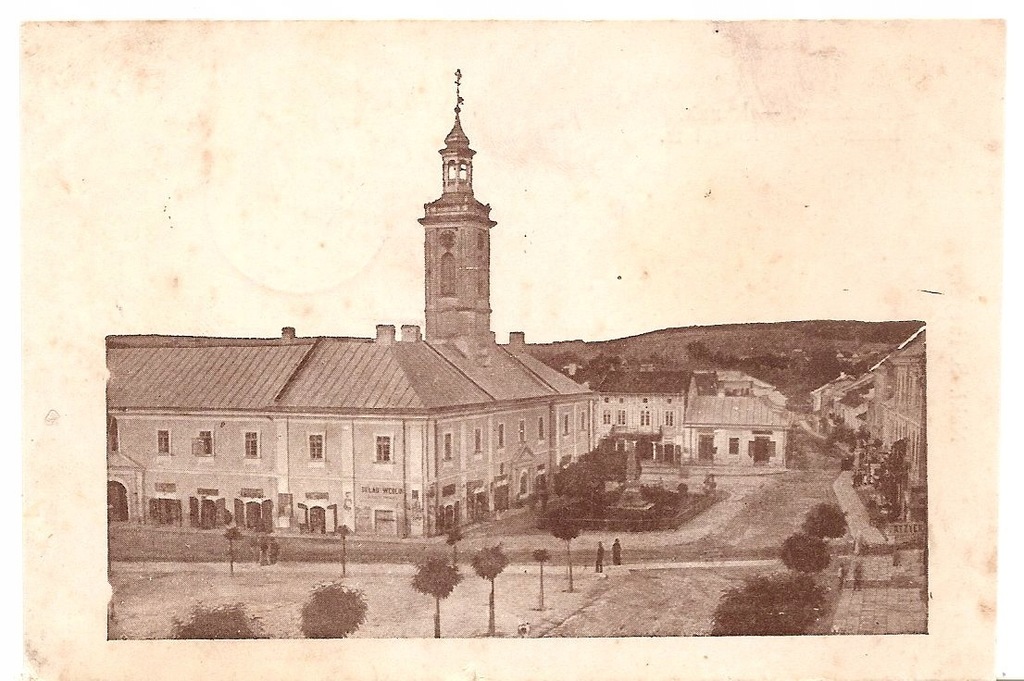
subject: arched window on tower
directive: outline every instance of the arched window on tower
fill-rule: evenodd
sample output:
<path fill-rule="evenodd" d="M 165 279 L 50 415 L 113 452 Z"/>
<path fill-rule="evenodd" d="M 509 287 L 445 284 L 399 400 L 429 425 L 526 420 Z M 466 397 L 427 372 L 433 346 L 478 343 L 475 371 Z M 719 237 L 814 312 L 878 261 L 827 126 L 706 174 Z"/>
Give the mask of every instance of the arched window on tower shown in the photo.
<path fill-rule="evenodd" d="M 468 164 L 462 162 L 459 166 L 459 171 L 458 175 L 459 179 L 464 181 L 468 179 Z"/>
<path fill-rule="evenodd" d="M 458 174 L 457 166 L 456 162 L 453 160 L 448 162 L 447 169 L 447 179 L 451 180 L 455 180 L 457 178 Z"/>
<path fill-rule="evenodd" d="M 440 291 L 441 295 L 455 295 L 456 291 L 456 286 L 455 284 L 456 278 L 455 257 L 450 253 L 446 252 L 441 256 L 440 263 Z"/>

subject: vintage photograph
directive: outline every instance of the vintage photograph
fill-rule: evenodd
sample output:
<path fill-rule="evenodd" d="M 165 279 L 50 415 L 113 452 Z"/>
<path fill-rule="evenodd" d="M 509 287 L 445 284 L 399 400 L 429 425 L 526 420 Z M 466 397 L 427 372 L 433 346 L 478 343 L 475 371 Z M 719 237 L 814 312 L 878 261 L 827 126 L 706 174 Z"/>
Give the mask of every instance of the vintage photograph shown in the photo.
<path fill-rule="evenodd" d="M 990 587 L 987 501 L 980 501 L 975 529 L 950 524 L 959 496 L 950 452 L 970 413 L 990 407 L 986 393 L 966 407 L 963 394 L 988 374 L 987 355 L 972 373 L 954 351 L 998 312 L 998 246 L 1003 24 L 996 22 L 778 22 L 136 22 L 26 25 L 22 33 L 25 140 L 37 182 L 26 203 L 54 216 L 31 246 L 38 294 L 83 302 L 62 317 L 87 329 L 73 347 L 50 343 L 87 378 L 69 388 L 86 410 L 55 403 L 45 413 L 49 433 L 80 423 L 101 438 L 77 443 L 92 467 L 83 505 L 107 574 L 88 600 L 113 655 L 122 641 L 189 639 L 678 639 L 689 642 L 787 637 L 842 649 L 870 635 L 937 645 L 952 617 L 992 619 L 984 596 L 967 616 L 941 576 L 959 572 L 984 595 Z M 65 279 L 42 267 L 77 249 Z M 962 474 L 960 484 L 990 484 L 983 466 Z"/>

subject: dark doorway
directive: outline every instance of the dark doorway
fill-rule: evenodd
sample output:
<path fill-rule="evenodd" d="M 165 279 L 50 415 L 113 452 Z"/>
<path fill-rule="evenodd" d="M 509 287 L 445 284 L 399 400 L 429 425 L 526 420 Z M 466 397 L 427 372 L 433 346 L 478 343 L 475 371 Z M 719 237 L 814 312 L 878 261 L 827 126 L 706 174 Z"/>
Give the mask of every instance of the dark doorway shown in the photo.
<path fill-rule="evenodd" d="M 714 434 L 699 434 L 698 449 L 698 460 L 701 462 L 711 463 L 714 459 L 715 448 L 714 443 Z"/>
<path fill-rule="evenodd" d="M 203 529 L 211 529 L 217 526 L 217 505 L 215 500 L 206 498 L 202 498 L 200 504 L 200 527 Z"/>
<path fill-rule="evenodd" d="M 128 501 L 126 488 L 121 483 L 114 481 L 108 481 L 108 521 L 117 522 L 127 521 L 129 518 Z"/>
<path fill-rule="evenodd" d="M 259 530 L 263 528 L 263 523 L 262 504 L 258 501 L 249 501 L 245 503 L 245 527 L 249 529 Z"/>
<path fill-rule="evenodd" d="M 752 456 L 754 465 L 763 465 L 767 464 L 771 456 L 774 452 L 774 442 L 767 437 L 763 437 L 757 436 L 752 443 Z"/>
<path fill-rule="evenodd" d="M 326 512 L 324 508 L 315 506 L 309 508 L 309 531 L 312 533 L 326 534 Z"/>

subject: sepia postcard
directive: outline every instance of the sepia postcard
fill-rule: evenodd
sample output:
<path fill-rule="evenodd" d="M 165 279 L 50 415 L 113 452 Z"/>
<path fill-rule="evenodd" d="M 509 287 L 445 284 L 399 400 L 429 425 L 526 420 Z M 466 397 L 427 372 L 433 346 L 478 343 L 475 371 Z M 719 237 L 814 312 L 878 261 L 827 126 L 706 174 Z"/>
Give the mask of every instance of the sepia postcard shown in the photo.
<path fill-rule="evenodd" d="M 26 23 L 21 30 L 25 673 L 29 678 L 648 679 L 980 679 L 992 676 L 994 647 L 1005 24 L 999 21 L 281 22 L 123 22 Z"/>

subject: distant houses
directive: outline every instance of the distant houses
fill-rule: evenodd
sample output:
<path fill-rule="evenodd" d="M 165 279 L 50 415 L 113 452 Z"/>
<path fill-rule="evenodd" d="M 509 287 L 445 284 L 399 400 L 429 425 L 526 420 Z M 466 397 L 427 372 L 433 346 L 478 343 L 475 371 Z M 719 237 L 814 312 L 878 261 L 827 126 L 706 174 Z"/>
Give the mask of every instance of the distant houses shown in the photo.
<path fill-rule="evenodd" d="M 922 326 L 889 354 L 863 374 L 856 377 L 844 374 L 812 391 L 812 408 L 816 416 L 819 431 L 846 441 L 855 455 L 855 479 L 883 490 L 892 520 L 926 520 L 927 435 L 926 426 L 926 329 Z"/>
<path fill-rule="evenodd" d="M 696 465 L 722 469 L 758 467 L 784 468 L 788 435 L 794 419 L 785 406 L 785 398 L 772 385 L 737 371 L 709 371 L 619 370 L 608 373 L 596 387 L 598 395 L 596 435 L 638 448 L 641 458 L 660 464 Z"/>

